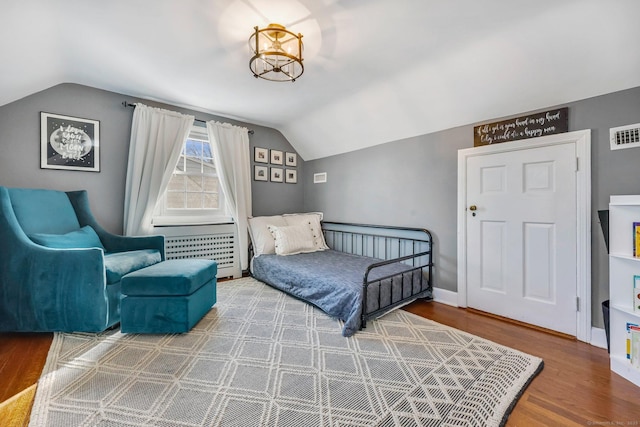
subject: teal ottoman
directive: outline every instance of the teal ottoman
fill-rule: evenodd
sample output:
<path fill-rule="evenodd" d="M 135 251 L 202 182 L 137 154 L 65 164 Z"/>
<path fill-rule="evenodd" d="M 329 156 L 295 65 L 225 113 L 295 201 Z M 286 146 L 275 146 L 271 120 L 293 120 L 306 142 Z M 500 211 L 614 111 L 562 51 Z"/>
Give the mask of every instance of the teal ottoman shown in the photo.
<path fill-rule="evenodd" d="M 215 261 L 199 259 L 181 259 L 164 261 L 126 275 L 122 278 L 121 289 L 123 296 L 121 302 L 121 333 L 186 333 L 209 311 L 216 301 L 216 281 L 217 265 Z"/>

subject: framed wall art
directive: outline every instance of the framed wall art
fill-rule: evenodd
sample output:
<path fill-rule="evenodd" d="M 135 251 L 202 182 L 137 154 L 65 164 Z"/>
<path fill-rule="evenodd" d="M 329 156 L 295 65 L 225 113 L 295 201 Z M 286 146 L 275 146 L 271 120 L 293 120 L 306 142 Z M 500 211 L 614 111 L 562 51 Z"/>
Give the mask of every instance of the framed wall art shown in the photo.
<path fill-rule="evenodd" d="M 286 152 L 285 155 L 285 160 L 286 166 L 293 166 L 293 167 L 297 166 L 297 155 L 296 153 Z"/>
<path fill-rule="evenodd" d="M 282 165 L 283 163 L 283 152 L 279 150 L 270 149 L 270 162 L 271 164 Z"/>
<path fill-rule="evenodd" d="M 297 170 L 293 169 L 286 169 L 285 174 L 285 182 L 288 183 L 296 184 L 297 182 Z"/>
<path fill-rule="evenodd" d="M 266 166 L 262 166 L 254 165 L 254 180 L 257 181 L 267 181 L 269 180 L 268 173 L 268 169 Z"/>
<path fill-rule="evenodd" d="M 100 172 L 100 140 L 99 121 L 94 120 L 41 112 L 41 168 Z"/>
<path fill-rule="evenodd" d="M 281 168 L 277 168 L 271 167 L 271 171 L 270 180 L 273 182 L 283 182 L 283 169 Z"/>
<path fill-rule="evenodd" d="M 269 163 L 269 152 L 267 148 L 254 147 L 254 162 L 261 163 Z"/>

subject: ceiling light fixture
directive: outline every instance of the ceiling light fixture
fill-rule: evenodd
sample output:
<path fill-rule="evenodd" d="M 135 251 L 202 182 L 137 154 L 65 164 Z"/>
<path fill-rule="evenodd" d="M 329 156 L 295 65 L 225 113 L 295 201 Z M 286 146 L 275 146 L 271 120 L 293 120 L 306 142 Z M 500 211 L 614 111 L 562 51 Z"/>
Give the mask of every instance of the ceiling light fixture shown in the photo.
<path fill-rule="evenodd" d="M 295 34 L 279 24 L 271 23 L 268 27 L 261 29 L 254 27 L 255 33 L 249 38 L 249 45 L 253 56 L 250 61 L 250 68 L 254 76 L 273 81 L 294 81 L 303 74 L 304 70 L 302 54 L 303 50 L 302 34 Z"/>

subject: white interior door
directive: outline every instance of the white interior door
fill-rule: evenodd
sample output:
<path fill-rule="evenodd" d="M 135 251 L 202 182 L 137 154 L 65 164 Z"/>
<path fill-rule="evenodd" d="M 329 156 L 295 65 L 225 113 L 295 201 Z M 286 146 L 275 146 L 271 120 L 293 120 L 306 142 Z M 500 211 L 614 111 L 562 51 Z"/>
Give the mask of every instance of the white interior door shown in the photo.
<path fill-rule="evenodd" d="M 470 307 L 575 336 L 577 324 L 577 200 L 576 185 L 577 157 L 575 144 L 568 143 L 469 157 L 466 163 L 466 257 L 467 303 Z"/>

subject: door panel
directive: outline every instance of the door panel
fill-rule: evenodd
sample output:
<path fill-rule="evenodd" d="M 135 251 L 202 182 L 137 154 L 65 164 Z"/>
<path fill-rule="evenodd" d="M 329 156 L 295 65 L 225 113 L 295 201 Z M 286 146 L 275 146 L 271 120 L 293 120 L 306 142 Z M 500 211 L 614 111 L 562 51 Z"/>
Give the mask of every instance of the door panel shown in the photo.
<path fill-rule="evenodd" d="M 506 293 L 506 282 L 504 261 L 506 257 L 506 227 L 504 222 L 490 221 L 483 221 L 481 224 L 481 236 L 482 250 L 480 255 L 481 269 L 481 281 L 480 286 L 482 290 L 487 290 L 502 293 Z"/>
<path fill-rule="evenodd" d="M 494 167 L 485 167 L 481 169 L 481 193 L 484 194 L 497 193 L 504 193 L 506 186 L 506 168 L 503 166 L 498 166 Z"/>
<path fill-rule="evenodd" d="M 554 273 L 555 269 L 554 263 L 555 255 L 554 243 L 555 241 L 555 224 L 534 224 L 528 223 L 524 225 L 524 264 L 523 268 L 524 280 L 524 297 L 528 299 L 555 304 L 556 290 L 556 286 Z"/>
<path fill-rule="evenodd" d="M 476 210 L 467 209 L 467 299 L 470 307 L 573 335 L 576 335 L 577 253 L 576 151 L 574 143 L 549 146 L 468 157 L 466 166 L 467 206 L 476 205 Z"/>

